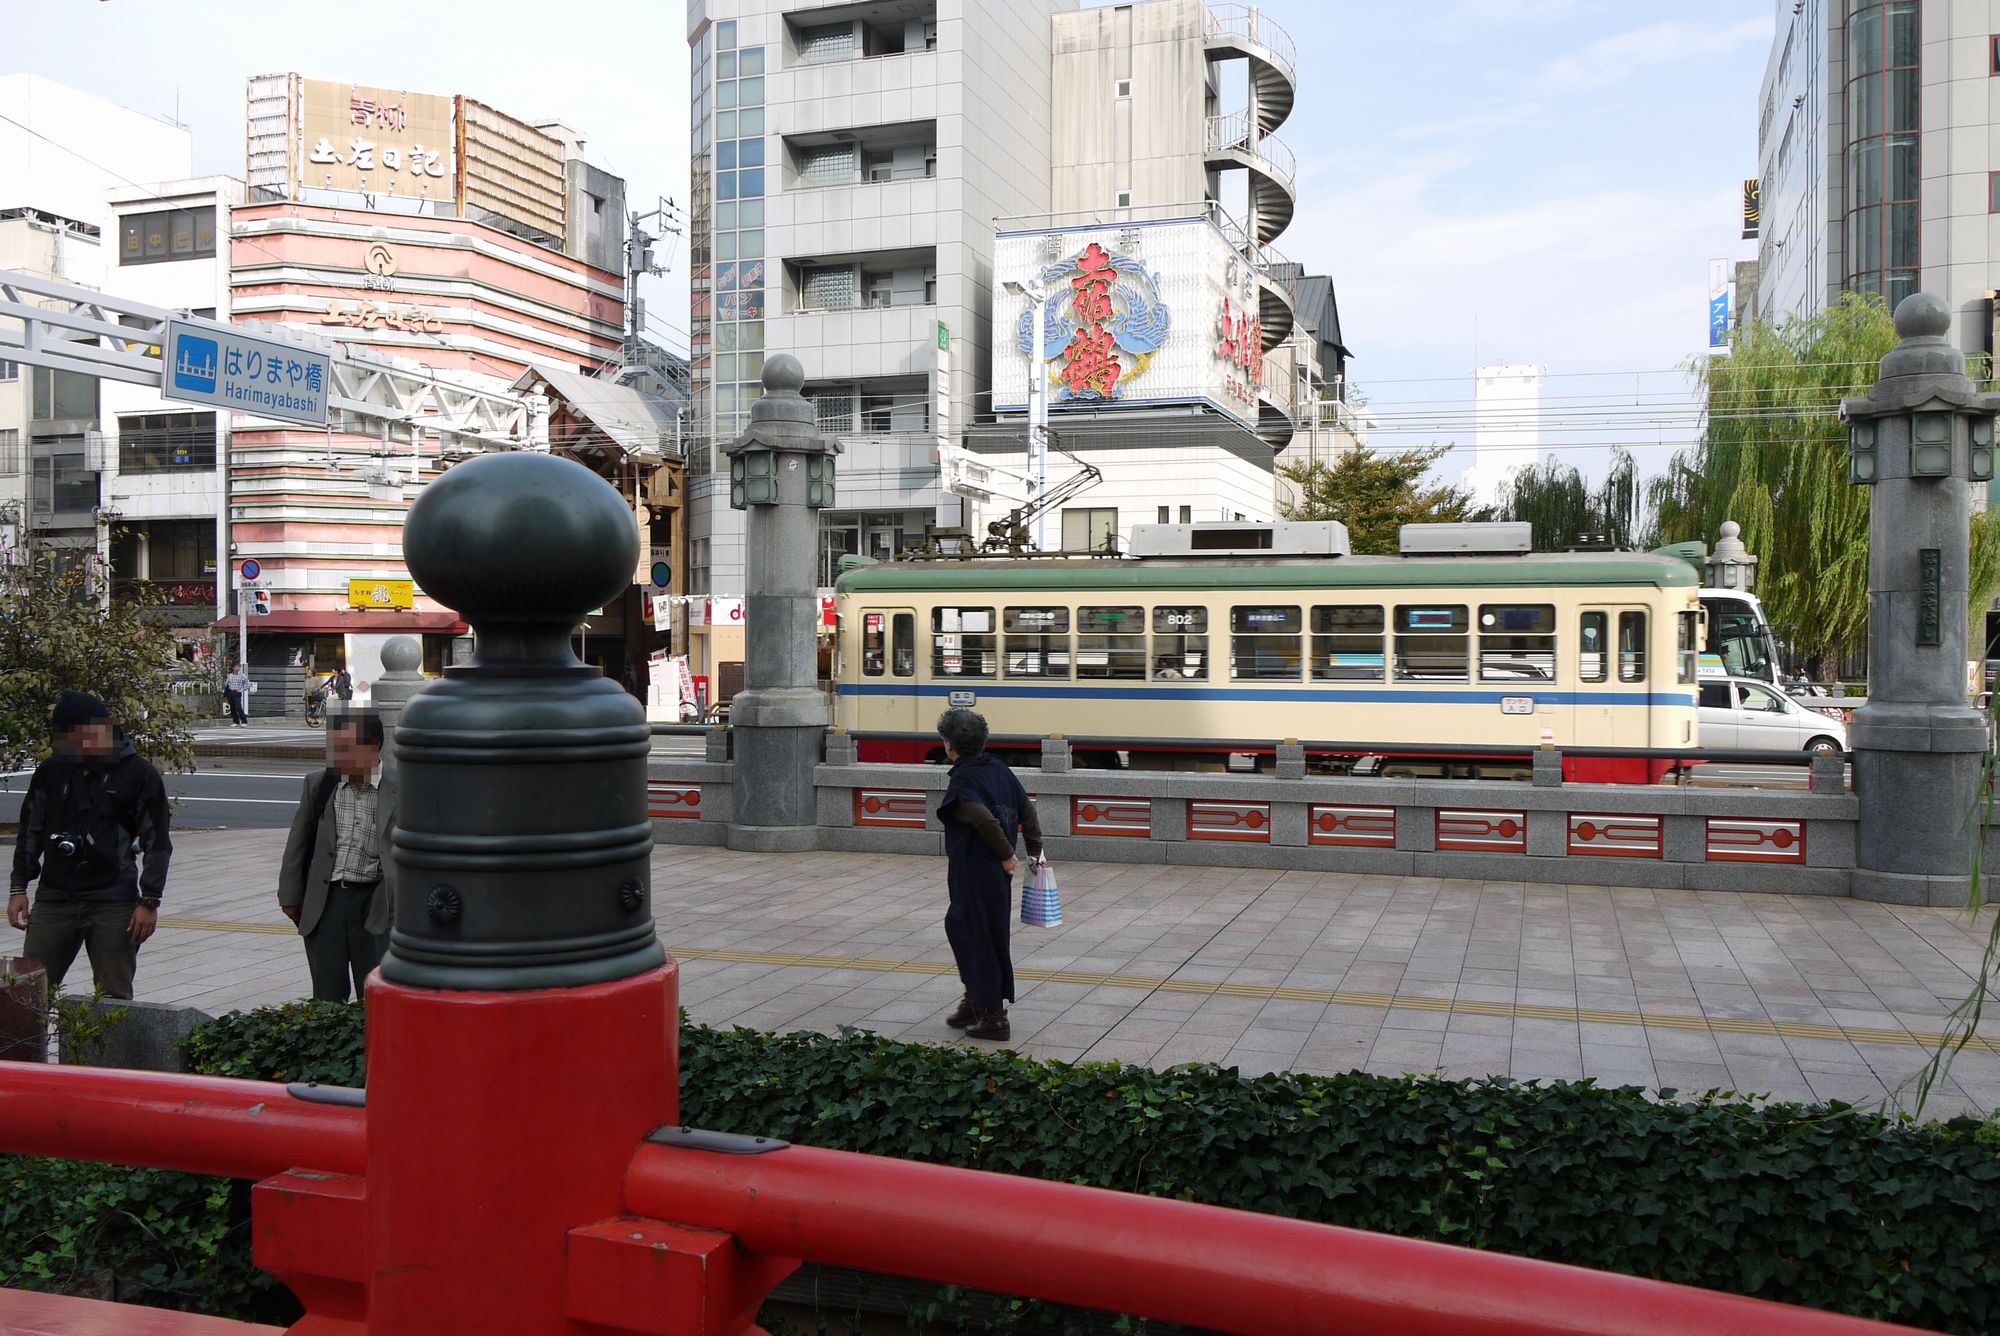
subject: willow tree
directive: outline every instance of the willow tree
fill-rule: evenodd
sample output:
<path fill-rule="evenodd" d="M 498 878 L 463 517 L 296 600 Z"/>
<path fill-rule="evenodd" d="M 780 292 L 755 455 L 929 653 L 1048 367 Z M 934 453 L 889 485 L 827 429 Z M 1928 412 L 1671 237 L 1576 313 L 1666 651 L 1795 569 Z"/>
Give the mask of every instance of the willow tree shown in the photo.
<path fill-rule="evenodd" d="M 1866 394 L 1878 377 L 1880 359 L 1898 342 L 1890 312 L 1876 295 L 1843 294 L 1822 314 L 1773 326 L 1751 323 L 1738 331 L 1729 355 L 1697 358 L 1688 367 L 1703 399 L 1703 431 L 1697 444 L 1676 454 L 1666 471 L 1647 487 L 1660 542 L 1712 539 L 1725 519 L 1739 522 L 1745 544 L 1760 558 L 1757 590 L 1779 635 L 1806 662 L 1813 676 L 1865 642 L 1868 606 L 1869 490 L 1847 481 L 1847 430 L 1839 416 L 1840 399 Z M 2000 529 L 1990 514 L 1973 520 L 1971 608 L 1976 644 L 1984 644 L 1983 615 L 2000 575 Z"/>
<path fill-rule="evenodd" d="M 1610 471 L 1602 484 L 1593 488 L 1576 467 L 1552 455 L 1536 467 L 1512 473 L 1501 486 L 1493 518 L 1506 521 L 1530 523 L 1535 550 L 1564 551 L 1586 534 L 1600 534 L 1615 547 L 1631 547 L 1635 536 L 1639 495 L 1632 456 L 1614 447 Z"/>

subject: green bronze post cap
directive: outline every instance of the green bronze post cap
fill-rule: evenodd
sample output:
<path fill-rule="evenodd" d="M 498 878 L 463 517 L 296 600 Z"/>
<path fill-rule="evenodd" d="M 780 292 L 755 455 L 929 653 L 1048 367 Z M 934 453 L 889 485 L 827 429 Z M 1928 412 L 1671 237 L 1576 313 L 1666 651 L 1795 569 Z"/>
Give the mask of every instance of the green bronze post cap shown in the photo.
<path fill-rule="evenodd" d="M 403 550 L 410 571 L 423 591 L 476 626 L 482 621 L 575 623 L 622 594 L 632 582 L 638 554 L 638 534 L 633 512 L 610 486 L 584 466 L 558 456 L 527 451 L 481 456 L 455 466 L 424 488 L 407 516 Z"/>

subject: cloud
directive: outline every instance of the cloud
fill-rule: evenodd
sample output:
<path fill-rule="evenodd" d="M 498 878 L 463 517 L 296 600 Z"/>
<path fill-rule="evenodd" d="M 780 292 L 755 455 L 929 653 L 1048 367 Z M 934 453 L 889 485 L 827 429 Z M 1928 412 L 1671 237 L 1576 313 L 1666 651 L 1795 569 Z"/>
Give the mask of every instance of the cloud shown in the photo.
<path fill-rule="evenodd" d="M 1697 59 L 1729 55 L 1746 46 L 1769 45 L 1774 30 L 1771 19 L 1748 19 L 1724 27 L 1683 21 L 1667 21 L 1600 39 L 1548 62 L 1532 82 L 1542 89 L 1585 91 L 1615 86 L 1647 68 L 1678 64 Z"/>

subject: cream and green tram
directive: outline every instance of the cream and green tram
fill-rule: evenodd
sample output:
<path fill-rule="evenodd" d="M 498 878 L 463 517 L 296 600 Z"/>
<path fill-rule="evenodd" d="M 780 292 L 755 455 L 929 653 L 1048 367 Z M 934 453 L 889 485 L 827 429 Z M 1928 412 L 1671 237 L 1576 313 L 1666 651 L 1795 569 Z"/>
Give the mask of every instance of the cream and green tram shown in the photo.
<path fill-rule="evenodd" d="M 1694 568 L 1680 558 L 1624 552 L 1442 557 L 899 561 L 847 571 L 837 584 L 836 722 L 858 735 L 861 760 L 922 761 L 942 756 L 930 731 L 941 710 L 959 704 L 982 711 L 996 735 L 1066 735 L 1135 767 L 1222 763 L 1249 744 L 1299 738 L 1322 769 L 1361 754 L 1395 757 L 1395 744 L 1513 746 L 1690 749 L 1697 745 L 1696 676 L 1701 614 Z M 1565 772 L 1573 779 L 1649 783 L 1667 763 L 1566 757 Z"/>

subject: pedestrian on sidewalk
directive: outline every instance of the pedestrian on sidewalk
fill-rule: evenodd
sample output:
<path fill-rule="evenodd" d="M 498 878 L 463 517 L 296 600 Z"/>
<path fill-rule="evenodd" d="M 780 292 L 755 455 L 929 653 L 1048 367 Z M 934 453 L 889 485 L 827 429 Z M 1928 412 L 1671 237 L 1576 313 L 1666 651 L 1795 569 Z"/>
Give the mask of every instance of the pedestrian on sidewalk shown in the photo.
<path fill-rule="evenodd" d="M 394 783 L 383 776 L 384 726 L 372 711 L 341 712 L 328 721 L 327 735 L 328 767 L 308 774 L 282 857 L 278 898 L 282 910 L 297 926 L 304 940 L 315 999 L 342 1001 L 363 996 L 365 982 L 386 951 L 393 903 L 385 854 L 391 848 L 396 802 Z"/>
<path fill-rule="evenodd" d="M 155 766 L 138 756 L 100 699 L 79 691 L 64 691 L 51 716 L 56 753 L 36 768 L 23 799 L 8 902 L 8 923 L 27 934 L 21 953 L 45 966 L 51 986 L 60 985 L 81 948 L 88 953 L 96 990 L 107 998 L 132 999 L 138 948 L 153 935 L 172 852 L 166 791 Z M 31 907 L 27 887 L 40 878 Z"/>
<path fill-rule="evenodd" d="M 251 681 L 246 668 L 239 664 L 225 677 L 224 690 L 233 727 L 247 726 L 247 698 L 251 688 Z"/>
<path fill-rule="evenodd" d="M 1018 834 L 1031 860 L 1042 854 L 1042 838 L 1035 807 L 1009 766 L 985 752 L 989 729 L 982 715 L 957 708 L 941 714 L 936 727 L 952 765 L 949 784 L 937 812 L 945 828 L 949 904 L 944 925 L 966 993 L 946 1023 L 976 1039 L 1004 1041 L 1012 1037 L 1005 1004 L 1014 1000 L 1014 978 L 1009 942 L 1013 874 L 1020 864 L 1014 846 Z"/>
<path fill-rule="evenodd" d="M 351 677 L 347 669 L 343 666 L 334 675 L 331 681 L 332 692 L 344 705 L 352 701 L 353 694 L 353 686 Z"/>

